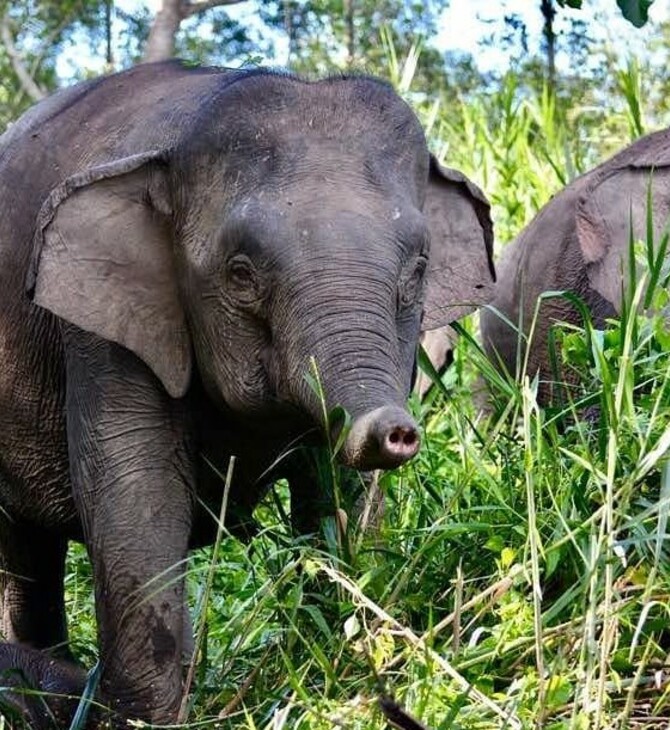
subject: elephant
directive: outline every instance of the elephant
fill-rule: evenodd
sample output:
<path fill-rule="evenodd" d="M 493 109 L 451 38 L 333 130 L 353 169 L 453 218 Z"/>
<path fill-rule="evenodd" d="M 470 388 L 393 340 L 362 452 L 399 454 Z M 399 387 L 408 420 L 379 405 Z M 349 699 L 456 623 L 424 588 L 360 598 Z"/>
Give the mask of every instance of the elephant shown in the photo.
<path fill-rule="evenodd" d="M 453 362 L 458 335 L 452 327 L 446 325 L 440 328 L 420 332 L 420 342 L 437 376 L 442 376 Z M 412 389 L 422 401 L 435 385 L 430 375 L 419 369 Z"/>
<path fill-rule="evenodd" d="M 0 138 L 0 577 L 4 645 L 0 645 L 0 670 L 19 669 L 40 688 L 57 688 L 60 666 L 66 691 L 83 687 L 83 676 L 70 662 L 63 596 L 64 557 L 68 541 L 83 541 L 92 564 L 100 662 L 99 704 L 88 726 L 121 726 L 129 717 L 150 723 L 170 723 L 176 720 L 182 684 L 181 657 L 189 638 L 181 566 L 190 548 L 212 542 L 217 529 L 206 508 L 217 510 L 230 455 L 237 456 L 225 526 L 243 530 L 267 483 L 286 476 L 298 501 L 312 486 L 292 454 L 295 444 L 327 445 L 347 426 L 337 458 L 344 467 L 357 470 L 399 467 L 417 454 L 421 435 L 407 408 L 419 331 L 447 325 L 490 299 L 494 282 L 492 222 L 486 197 L 468 178 L 431 157 L 418 118 L 385 81 L 359 75 L 312 80 L 264 69 L 230 70 L 166 62 L 142 65 L 63 90 L 33 107 Z M 35 708 L 23 709 L 35 728 L 48 721 Z"/>
<path fill-rule="evenodd" d="M 654 241 L 659 241 L 670 212 L 670 130 L 663 130 L 640 139 L 597 167 L 576 179 L 547 203 L 530 223 L 505 249 L 496 267 L 497 278 L 493 299 L 480 313 L 481 337 L 484 348 L 492 360 L 514 377 L 527 356 L 527 373 L 531 378 L 538 374 L 538 403 L 545 405 L 563 398 L 574 379 L 571 373 L 560 372 L 560 385 L 554 382 L 550 356 L 550 329 L 557 321 L 582 325 L 582 315 L 566 298 L 552 297 L 541 301 L 532 341 L 526 346 L 538 300 L 543 291 L 567 291 L 576 294 L 588 308 L 594 325 L 599 328 L 621 311 L 623 284 L 628 273 L 631 226 L 634 239 L 646 239 L 648 190 L 652 193 Z"/>

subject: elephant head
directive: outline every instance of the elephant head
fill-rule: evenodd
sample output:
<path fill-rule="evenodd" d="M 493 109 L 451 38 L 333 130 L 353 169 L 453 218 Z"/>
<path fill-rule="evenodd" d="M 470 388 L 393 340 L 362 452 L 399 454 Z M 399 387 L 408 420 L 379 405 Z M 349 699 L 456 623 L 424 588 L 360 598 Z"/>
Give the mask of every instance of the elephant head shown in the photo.
<path fill-rule="evenodd" d="M 238 82 L 206 101 L 167 145 L 134 138 L 126 143 L 135 153 L 102 162 L 67 179 L 51 193 L 40 213 L 28 286 L 38 304 L 79 327 L 126 346 L 144 361 L 174 399 L 185 396 L 195 370 L 209 396 L 239 417 L 254 420 L 293 412 L 311 423 L 323 423 L 323 407 L 304 375 L 315 362 L 328 410 L 339 404 L 353 417 L 340 458 L 356 468 L 395 467 L 415 455 L 420 444 L 417 426 L 405 409 L 422 317 L 425 330 L 445 325 L 489 299 L 493 280 L 492 233 L 488 204 L 480 191 L 459 173 L 442 167 L 428 153 L 423 133 L 413 113 L 385 84 L 364 78 L 305 82 L 286 76 L 259 74 Z"/>

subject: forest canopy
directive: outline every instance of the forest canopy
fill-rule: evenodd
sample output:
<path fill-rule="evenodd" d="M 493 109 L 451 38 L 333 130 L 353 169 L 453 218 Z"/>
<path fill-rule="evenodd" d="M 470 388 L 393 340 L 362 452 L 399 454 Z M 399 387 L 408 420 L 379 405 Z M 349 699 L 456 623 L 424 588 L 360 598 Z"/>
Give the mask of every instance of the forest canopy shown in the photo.
<path fill-rule="evenodd" d="M 605 0 L 596 3 L 579 0 L 535 0 L 524 13 L 507 11 L 505 2 L 489 3 L 481 14 L 481 36 L 477 48 L 453 50 L 440 38 L 446 9 L 455 8 L 462 0 L 249 0 L 155 0 L 152 9 L 142 0 L 5 0 L 0 3 L 2 18 L 0 29 L 0 128 L 19 115 L 26 107 L 60 85 L 106 71 L 118 70 L 134 63 L 178 56 L 190 62 L 237 66 L 257 63 L 280 65 L 301 73 L 325 73 L 344 70 L 358 70 L 389 77 L 396 62 L 416 53 L 411 90 L 438 97 L 484 91 L 500 84 L 501 72 L 482 71 L 477 62 L 478 51 L 497 47 L 524 87 L 537 92 L 545 82 L 563 96 L 588 105 L 592 93 L 612 83 L 619 60 L 602 29 L 613 17 L 624 16 L 635 27 L 647 24 L 652 0 Z M 530 45 L 529 17 L 540 21 L 540 42 Z M 666 69 L 667 53 L 659 46 L 654 68 Z M 666 96 L 662 78 L 654 79 L 658 100 Z M 670 33 L 667 21 L 654 28 L 662 39 Z"/>

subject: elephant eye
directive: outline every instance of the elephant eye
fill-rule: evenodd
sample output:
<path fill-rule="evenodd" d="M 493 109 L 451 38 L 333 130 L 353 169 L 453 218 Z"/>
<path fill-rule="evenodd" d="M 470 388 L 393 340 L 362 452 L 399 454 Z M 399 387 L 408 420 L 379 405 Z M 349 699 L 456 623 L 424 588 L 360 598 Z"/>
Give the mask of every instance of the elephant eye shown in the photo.
<path fill-rule="evenodd" d="M 246 287 L 253 287 L 255 283 L 255 271 L 252 263 L 247 256 L 241 254 L 233 257 L 229 260 L 227 269 L 229 281 L 233 285 L 241 288 Z"/>
<path fill-rule="evenodd" d="M 226 271 L 226 278 L 227 282 L 226 287 L 228 293 L 234 297 L 240 305 L 249 306 L 257 306 L 262 298 L 262 289 L 257 271 L 250 259 L 245 254 L 239 254 L 230 258 L 227 264 Z"/>
<path fill-rule="evenodd" d="M 409 275 L 401 280 L 399 295 L 399 304 L 401 308 L 407 308 L 413 306 L 417 301 L 423 290 L 423 283 L 427 266 L 427 257 L 422 254 L 416 261 L 414 267 Z"/>

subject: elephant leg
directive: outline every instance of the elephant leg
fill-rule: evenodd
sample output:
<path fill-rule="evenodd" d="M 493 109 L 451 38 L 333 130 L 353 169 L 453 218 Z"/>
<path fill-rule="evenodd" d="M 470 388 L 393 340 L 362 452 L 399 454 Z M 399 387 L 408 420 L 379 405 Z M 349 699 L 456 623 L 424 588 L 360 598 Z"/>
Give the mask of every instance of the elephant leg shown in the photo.
<path fill-rule="evenodd" d="M 126 349 L 79 331 L 66 332 L 67 392 L 67 423 L 73 491 L 93 569 L 101 670 L 100 695 L 116 718 L 132 718 L 155 724 L 174 723 L 180 703 L 185 616 L 184 585 L 185 564 L 193 511 L 195 474 L 190 426 L 184 401 L 171 399 L 148 368 Z"/>
<path fill-rule="evenodd" d="M 9 727 L 19 728 L 23 727 L 33 730 L 53 730 L 57 728 L 66 728 L 70 725 L 86 682 L 86 673 L 82 668 L 65 661 L 59 661 L 45 653 L 28 647 L 9 644 L 0 644 L 0 714 L 10 722 Z"/>
<path fill-rule="evenodd" d="M 55 656 L 69 658 L 69 654 L 63 592 L 64 569 L 67 541 L 62 537 L 49 532 L 43 528 L 12 519 L 0 511 L 0 584 L 2 600 L 2 634 L 7 641 L 31 646 L 40 649 L 50 649 Z"/>
<path fill-rule="evenodd" d="M 294 534 L 301 535 L 318 533 L 322 518 L 336 514 L 336 504 L 333 487 L 329 487 L 331 479 L 330 473 L 320 479 L 320 469 L 316 466 L 319 456 L 305 454 L 292 460 L 287 476 L 291 500 L 291 521 Z M 338 466 L 336 476 L 338 480 L 341 500 L 340 508 L 364 530 L 370 525 L 375 530 L 382 521 L 384 510 L 384 494 L 379 490 L 376 472 L 359 472 L 349 468 Z"/>
<path fill-rule="evenodd" d="M 318 457 L 308 453 L 298 453 L 291 458 L 286 474 L 289 487 L 291 507 L 291 522 L 293 533 L 297 535 L 306 535 L 319 533 L 322 518 L 335 515 L 335 499 L 327 479 L 321 478 L 316 461 Z"/>

